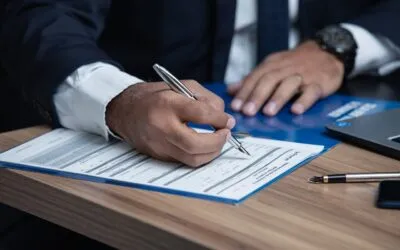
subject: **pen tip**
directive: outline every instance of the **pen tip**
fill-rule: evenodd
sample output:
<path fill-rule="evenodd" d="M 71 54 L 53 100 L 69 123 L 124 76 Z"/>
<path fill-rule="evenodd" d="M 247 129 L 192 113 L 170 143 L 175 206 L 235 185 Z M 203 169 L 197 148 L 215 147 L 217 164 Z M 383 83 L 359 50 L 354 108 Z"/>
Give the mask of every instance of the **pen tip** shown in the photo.
<path fill-rule="evenodd" d="M 251 156 L 249 152 L 242 147 L 241 148 L 240 146 L 239 151 L 249 156 Z"/>
<path fill-rule="evenodd" d="M 318 183 L 322 183 L 323 181 L 323 177 L 321 176 L 315 176 L 308 179 L 309 184 L 310 183 L 314 183 L 314 184 Z"/>

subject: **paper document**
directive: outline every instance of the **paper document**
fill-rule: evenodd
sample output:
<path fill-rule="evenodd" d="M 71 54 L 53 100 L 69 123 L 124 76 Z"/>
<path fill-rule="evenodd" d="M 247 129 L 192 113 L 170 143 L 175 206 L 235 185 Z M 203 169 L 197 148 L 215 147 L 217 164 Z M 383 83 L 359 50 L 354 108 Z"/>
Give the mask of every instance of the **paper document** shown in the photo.
<path fill-rule="evenodd" d="M 0 166 L 35 171 L 87 180 L 117 184 L 150 190 L 233 203 L 240 202 L 251 194 L 292 171 L 302 163 L 319 153 L 323 150 L 323 146 L 288 142 L 248 137 L 241 140 L 245 148 L 251 153 L 251 157 L 245 156 L 227 143 L 218 158 L 199 168 L 191 168 L 179 163 L 171 163 L 159 161 L 137 152 L 123 142 L 119 141 L 106 142 L 102 137 L 95 135 L 63 129 L 56 129 L 10 150 L 0 154 Z"/>

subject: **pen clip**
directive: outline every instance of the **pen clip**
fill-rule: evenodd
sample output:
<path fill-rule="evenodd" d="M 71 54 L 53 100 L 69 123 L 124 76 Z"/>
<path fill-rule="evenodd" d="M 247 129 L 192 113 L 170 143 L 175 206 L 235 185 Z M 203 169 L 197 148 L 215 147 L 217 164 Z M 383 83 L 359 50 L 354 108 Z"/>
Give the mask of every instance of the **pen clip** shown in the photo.
<path fill-rule="evenodd" d="M 181 93 L 192 99 L 197 99 L 193 93 L 181 82 L 167 70 L 161 66 L 157 64 L 153 64 L 153 68 L 156 72 L 168 85 L 171 89 L 178 93 Z"/>

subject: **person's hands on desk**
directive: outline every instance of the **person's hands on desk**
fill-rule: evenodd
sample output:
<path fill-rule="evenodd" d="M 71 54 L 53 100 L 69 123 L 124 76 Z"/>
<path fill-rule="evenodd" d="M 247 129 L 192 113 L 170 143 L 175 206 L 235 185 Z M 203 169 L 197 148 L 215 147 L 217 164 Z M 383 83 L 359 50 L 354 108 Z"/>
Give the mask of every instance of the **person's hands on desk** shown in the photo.
<path fill-rule="evenodd" d="M 108 126 L 138 151 L 161 160 L 182 162 L 190 166 L 197 167 L 212 160 L 219 155 L 223 146 L 231 135 L 230 131 L 235 125 L 235 119 L 224 112 L 224 104 L 223 100 L 194 81 L 184 81 L 186 85 L 196 93 L 197 100 L 192 100 L 184 96 L 171 91 L 167 84 L 163 82 L 153 83 L 138 83 L 128 88 L 110 102 L 107 108 L 106 119 Z M 211 125 L 218 129 L 213 133 L 198 133 L 185 124 L 191 122 Z"/>
<path fill-rule="evenodd" d="M 300 92 L 300 96 L 291 107 L 291 111 L 296 114 L 302 114 L 321 98 L 328 96 L 338 90 L 342 82 L 344 74 L 344 64 L 334 56 L 322 50 L 316 42 L 308 41 L 292 50 L 276 53 L 269 56 L 251 73 L 241 82 L 237 84 L 228 86 L 228 91 L 235 96 L 231 104 L 231 108 L 236 111 L 240 111 L 249 116 L 254 116 L 260 109 L 265 114 L 271 116 L 276 115 L 283 106 L 294 96 Z"/>

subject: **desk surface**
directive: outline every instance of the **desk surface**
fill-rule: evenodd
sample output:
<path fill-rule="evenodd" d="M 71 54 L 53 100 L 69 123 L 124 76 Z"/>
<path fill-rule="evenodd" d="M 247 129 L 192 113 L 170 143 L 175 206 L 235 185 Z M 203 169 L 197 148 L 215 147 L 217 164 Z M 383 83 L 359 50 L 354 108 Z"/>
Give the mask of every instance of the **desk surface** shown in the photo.
<path fill-rule="evenodd" d="M 224 249 L 265 249 L 269 247 L 312 249 L 330 248 L 367 249 L 394 249 L 400 245 L 400 211 L 376 209 L 374 205 L 377 191 L 377 184 L 345 184 L 313 185 L 306 182 L 309 176 L 335 172 L 388 171 L 400 171 L 400 161 L 395 160 L 344 144 L 340 145 L 237 206 L 218 203 L 104 184 L 95 183 L 27 172 L 2 169 L 0 173 L 0 201 L 115 247 L 129 249 L 199 249 L 203 248 Z M 0 150 L 5 150 L 49 130 L 45 127 L 36 127 L 27 129 L 0 134 Z"/>

